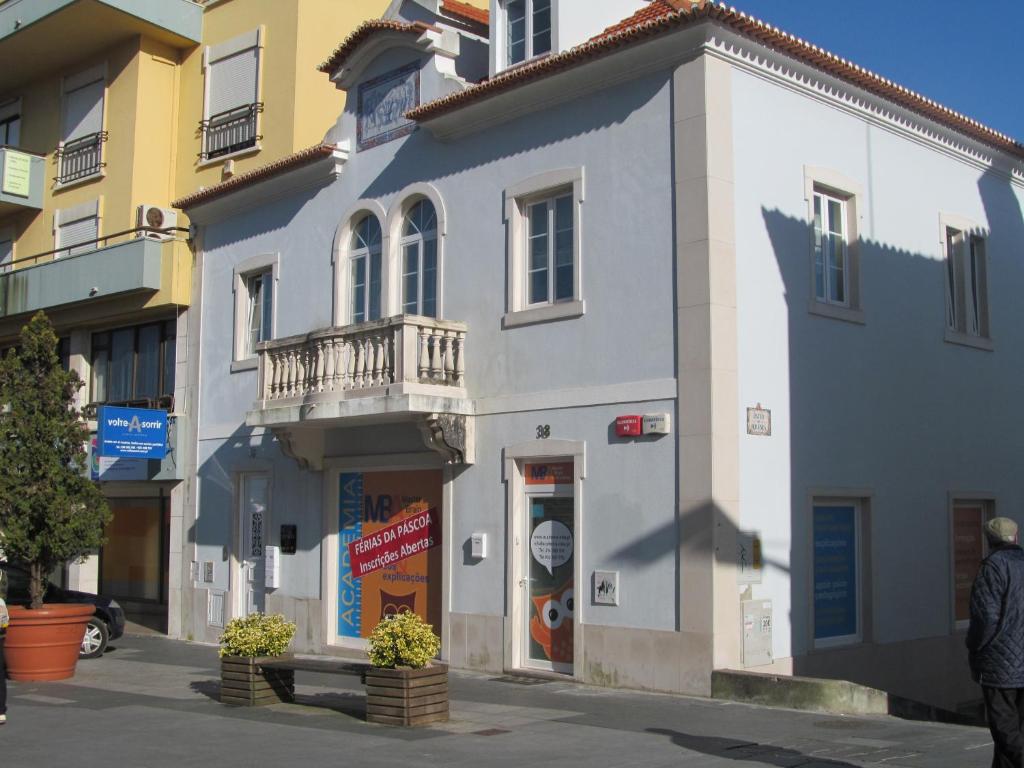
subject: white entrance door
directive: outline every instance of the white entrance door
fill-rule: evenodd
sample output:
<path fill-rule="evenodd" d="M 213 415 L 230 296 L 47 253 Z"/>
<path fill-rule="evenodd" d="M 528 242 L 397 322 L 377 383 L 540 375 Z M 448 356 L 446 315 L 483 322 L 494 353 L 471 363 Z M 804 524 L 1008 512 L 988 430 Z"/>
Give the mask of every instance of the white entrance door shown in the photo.
<path fill-rule="evenodd" d="M 241 498 L 239 527 L 240 535 L 240 576 L 239 607 L 243 615 L 258 611 L 265 612 L 265 581 L 264 558 L 265 534 L 268 525 L 269 511 L 269 475 L 260 473 L 242 474 L 240 484 Z"/>

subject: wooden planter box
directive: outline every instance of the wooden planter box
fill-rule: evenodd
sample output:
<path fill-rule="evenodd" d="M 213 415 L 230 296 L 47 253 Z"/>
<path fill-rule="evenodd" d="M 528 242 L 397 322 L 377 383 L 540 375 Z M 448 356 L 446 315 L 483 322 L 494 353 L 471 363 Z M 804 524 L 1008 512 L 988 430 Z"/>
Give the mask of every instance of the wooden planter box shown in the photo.
<path fill-rule="evenodd" d="M 259 706 L 294 701 L 294 670 L 286 669 L 263 669 L 260 665 L 261 658 L 247 658 L 227 656 L 221 659 L 221 703 L 248 706 Z"/>
<path fill-rule="evenodd" d="M 391 725 L 412 726 L 445 721 L 449 719 L 448 676 L 448 666 L 437 665 L 415 670 L 372 668 L 365 673 L 366 699 L 366 718 L 368 722 Z"/>

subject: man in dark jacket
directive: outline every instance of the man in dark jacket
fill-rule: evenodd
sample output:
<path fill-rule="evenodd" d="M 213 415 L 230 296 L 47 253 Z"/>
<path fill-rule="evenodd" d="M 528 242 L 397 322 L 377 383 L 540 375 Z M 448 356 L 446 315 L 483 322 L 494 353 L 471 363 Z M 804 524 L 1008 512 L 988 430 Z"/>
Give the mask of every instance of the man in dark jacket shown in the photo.
<path fill-rule="evenodd" d="M 992 551 L 982 563 L 971 592 L 969 628 L 966 641 L 973 678 L 982 686 L 988 722 L 995 746 L 992 768 L 1022 768 L 1024 764 L 1024 643 L 1024 551 L 1017 544 L 1018 525 L 1008 518 L 998 517 L 987 522 L 984 528 Z"/>

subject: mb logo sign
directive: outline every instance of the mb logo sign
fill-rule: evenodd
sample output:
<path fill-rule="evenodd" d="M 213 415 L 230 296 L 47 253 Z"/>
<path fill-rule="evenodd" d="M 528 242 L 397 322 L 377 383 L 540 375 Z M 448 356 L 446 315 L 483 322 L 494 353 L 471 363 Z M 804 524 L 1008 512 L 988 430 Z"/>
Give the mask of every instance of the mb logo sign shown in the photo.
<path fill-rule="evenodd" d="M 97 420 L 97 449 L 100 456 L 145 459 L 163 459 L 167 452 L 167 414 L 164 410 L 126 408 L 103 406 L 98 409 Z"/>

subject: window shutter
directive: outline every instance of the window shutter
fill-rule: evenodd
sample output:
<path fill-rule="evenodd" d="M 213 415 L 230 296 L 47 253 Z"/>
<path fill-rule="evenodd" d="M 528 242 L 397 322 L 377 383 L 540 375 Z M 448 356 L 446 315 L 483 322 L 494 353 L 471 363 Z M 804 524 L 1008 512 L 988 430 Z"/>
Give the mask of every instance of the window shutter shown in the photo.
<path fill-rule="evenodd" d="M 64 141 L 70 141 L 91 134 L 100 132 L 102 128 L 103 99 L 104 87 L 103 80 L 98 80 L 66 93 L 65 102 Z"/>
<path fill-rule="evenodd" d="M 88 217 L 82 219 L 71 221 L 61 225 L 58 231 L 59 236 L 58 249 L 69 249 L 68 255 L 74 255 L 92 250 L 98 247 L 94 241 L 98 238 L 98 217 Z M 86 244 L 79 248 L 73 247 L 80 244 Z M 62 253 L 57 256 L 65 255 Z"/>
<path fill-rule="evenodd" d="M 258 48 L 250 48 L 210 63 L 209 117 L 233 109 L 255 103 L 257 90 L 258 56 Z"/>

